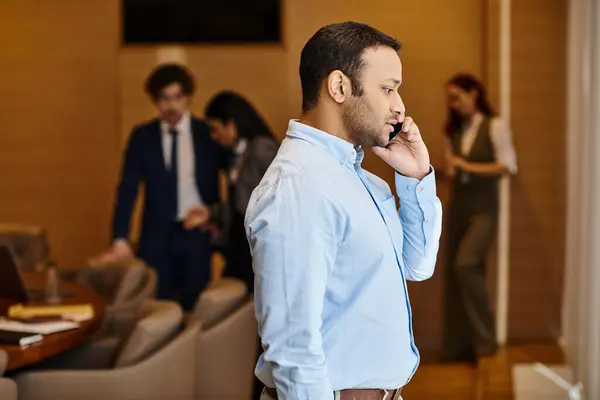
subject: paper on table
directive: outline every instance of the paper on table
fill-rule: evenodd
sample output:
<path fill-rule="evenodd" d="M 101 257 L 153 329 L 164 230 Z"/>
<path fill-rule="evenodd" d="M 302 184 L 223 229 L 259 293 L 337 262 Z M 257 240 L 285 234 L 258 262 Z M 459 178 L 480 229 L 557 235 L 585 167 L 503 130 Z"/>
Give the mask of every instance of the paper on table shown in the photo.
<path fill-rule="evenodd" d="M 50 334 L 75 329 L 79 327 L 79 323 L 70 321 L 43 322 L 41 323 L 25 323 L 9 320 L 2 318 L 0 321 L 0 330 L 4 330 L 11 331 L 29 333 Z"/>
<path fill-rule="evenodd" d="M 94 312 L 93 307 L 89 304 L 68 305 L 48 306 L 25 306 L 21 304 L 17 304 L 10 307 L 8 314 L 10 318 L 30 318 L 50 316 L 54 316 L 59 315 L 62 319 L 80 322 L 94 318 Z"/>

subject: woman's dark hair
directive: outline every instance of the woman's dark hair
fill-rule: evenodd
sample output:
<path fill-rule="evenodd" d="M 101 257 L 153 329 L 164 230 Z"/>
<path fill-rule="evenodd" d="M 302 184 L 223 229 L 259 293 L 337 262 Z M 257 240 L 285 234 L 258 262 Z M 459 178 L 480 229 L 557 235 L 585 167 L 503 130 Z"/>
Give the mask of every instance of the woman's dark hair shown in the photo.
<path fill-rule="evenodd" d="M 496 116 L 496 114 L 489 103 L 485 88 L 481 82 L 474 76 L 470 74 L 457 74 L 450 79 L 447 83 L 447 85 L 453 85 L 458 87 L 465 91 L 477 90 L 476 106 L 478 111 L 488 117 Z M 445 134 L 450 135 L 462 129 L 463 121 L 464 118 L 457 112 L 449 108 L 448 111 L 448 117 L 445 128 Z"/>
<path fill-rule="evenodd" d="M 178 83 L 181 87 L 183 92 L 186 96 L 190 96 L 194 93 L 195 87 L 194 80 L 188 69 L 178 64 L 171 63 L 169 64 L 162 64 L 153 70 L 146 80 L 145 85 L 145 89 L 147 93 L 154 101 L 158 100 L 164 88 L 174 83 Z"/>
<path fill-rule="evenodd" d="M 267 124 L 252 105 L 243 96 L 231 91 L 223 91 L 216 94 L 209 102 L 205 110 L 205 117 L 219 120 L 224 123 L 234 121 L 239 136 L 250 140 L 258 136 L 269 136 L 274 138 L 273 133 Z"/>

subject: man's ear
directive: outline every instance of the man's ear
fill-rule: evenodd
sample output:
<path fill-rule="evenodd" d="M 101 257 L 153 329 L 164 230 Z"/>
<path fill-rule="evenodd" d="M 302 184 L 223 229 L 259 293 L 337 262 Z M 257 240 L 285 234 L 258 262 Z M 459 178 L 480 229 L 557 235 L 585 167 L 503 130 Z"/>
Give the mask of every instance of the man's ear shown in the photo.
<path fill-rule="evenodd" d="M 328 93 L 333 100 L 339 104 L 343 103 L 346 99 L 351 93 L 351 87 L 349 84 L 349 80 L 340 70 L 335 70 L 330 73 L 328 77 L 326 82 L 327 88 Z"/>

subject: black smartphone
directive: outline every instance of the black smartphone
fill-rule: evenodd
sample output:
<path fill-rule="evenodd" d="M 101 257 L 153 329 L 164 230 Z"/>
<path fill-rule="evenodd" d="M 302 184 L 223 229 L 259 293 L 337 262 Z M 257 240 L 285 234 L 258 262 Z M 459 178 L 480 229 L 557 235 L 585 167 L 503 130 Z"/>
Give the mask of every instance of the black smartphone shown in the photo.
<path fill-rule="evenodd" d="M 403 123 L 402 122 L 398 122 L 400 123 L 397 123 L 393 126 L 394 128 L 393 132 L 390 133 L 389 138 L 388 145 L 394 140 L 397 135 L 401 132 Z"/>

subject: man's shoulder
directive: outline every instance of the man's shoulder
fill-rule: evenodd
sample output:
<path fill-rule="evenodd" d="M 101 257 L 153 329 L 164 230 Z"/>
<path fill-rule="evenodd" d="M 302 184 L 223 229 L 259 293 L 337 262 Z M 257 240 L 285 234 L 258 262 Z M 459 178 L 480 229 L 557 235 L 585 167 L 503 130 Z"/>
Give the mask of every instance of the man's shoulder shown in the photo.
<path fill-rule="evenodd" d="M 303 184 L 317 184 L 322 181 L 328 179 L 328 175 L 335 163 L 323 154 L 321 150 L 304 141 L 286 139 L 279 145 L 278 150 L 268 170 L 265 174 L 265 180 L 272 182 L 283 180 L 296 180 Z"/>
<path fill-rule="evenodd" d="M 304 141 L 287 139 L 282 142 L 276 155 L 259 184 L 253 192 L 249 208 L 263 202 L 269 202 L 276 198 L 311 196 L 312 200 L 319 198 L 332 200 L 335 196 L 336 189 L 341 181 L 335 172 L 339 165 L 330 157 L 321 150 Z"/>
<path fill-rule="evenodd" d="M 160 131 L 160 121 L 157 119 L 151 119 L 139 123 L 133 126 L 129 138 L 129 143 L 138 143 L 142 141 L 149 137 L 154 133 Z"/>
<path fill-rule="evenodd" d="M 255 191 L 256 192 L 264 192 L 268 190 L 278 190 L 274 188 L 278 185 L 284 184 L 290 181 L 298 181 L 298 184 L 302 184 L 306 177 L 307 171 L 301 164 L 293 162 L 293 161 L 281 154 L 277 154 L 273 160 Z"/>
<path fill-rule="evenodd" d="M 201 118 L 191 114 L 190 119 L 193 131 L 200 131 L 204 133 L 208 133 L 209 129 L 207 123 L 202 119 Z"/>
<path fill-rule="evenodd" d="M 300 195 L 305 194 L 309 192 L 315 194 L 315 188 L 319 187 L 316 179 L 316 175 L 310 165 L 304 162 L 301 154 L 296 151 L 291 152 L 287 151 L 285 143 L 283 143 L 279 151 L 275 156 L 269 167 L 263 176 L 259 184 L 252 193 L 253 201 L 259 201 L 266 195 L 270 193 L 279 196 L 294 195 L 293 191 Z"/>
<path fill-rule="evenodd" d="M 160 127 L 160 120 L 156 118 L 146 120 L 138 123 L 133 126 L 132 133 L 141 132 L 146 132 Z"/>
<path fill-rule="evenodd" d="M 278 155 L 270 166 L 260 182 L 252 192 L 246 211 L 245 224 L 247 226 L 266 210 L 270 210 L 276 214 L 286 215 L 287 213 L 316 208 L 335 210 L 336 206 L 327 187 L 323 183 L 311 170 L 307 170 L 301 163 L 294 163 Z"/>
<path fill-rule="evenodd" d="M 330 155 L 327 151 L 304 140 L 286 138 L 281 144 L 276 159 L 280 161 L 286 168 L 298 169 L 309 175 L 324 178 L 328 176 L 327 172 L 331 172 L 337 165 L 339 168 L 339 162 Z"/>

